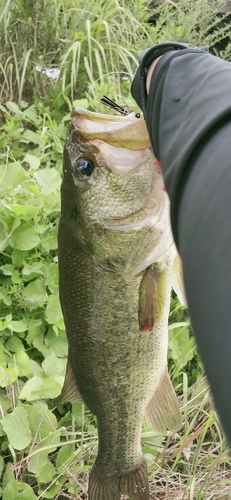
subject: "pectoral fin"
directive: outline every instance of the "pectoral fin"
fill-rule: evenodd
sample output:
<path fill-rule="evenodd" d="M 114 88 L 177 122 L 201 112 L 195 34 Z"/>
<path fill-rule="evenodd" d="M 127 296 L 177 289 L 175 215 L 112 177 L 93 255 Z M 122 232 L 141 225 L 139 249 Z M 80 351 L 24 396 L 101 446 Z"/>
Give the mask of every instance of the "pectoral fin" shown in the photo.
<path fill-rule="evenodd" d="M 166 432 L 168 428 L 172 432 L 177 431 L 181 427 L 182 421 L 177 399 L 176 394 L 169 377 L 168 373 L 167 368 L 156 391 L 146 410 L 146 416 L 147 424 L 157 432 L 162 434 Z"/>
<path fill-rule="evenodd" d="M 183 271 L 181 259 L 179 255 L 180 254 L 177 254 L 174 261 L 172 272 L 172 284 L 173 288 L 177 295 L 181 303 L 186 307 L 187 307 L 187 303 L 184 286 L 183 275 Z"/>
<path fill-rule="evenodd" d="M 163 314 L 164 309 L 166 306 L 167 280 L 167 275 L 166 268 L 161 269 L 157 266 L 153 265 L 149 266 L 144 274 L 140 285 L 139 294 L 139 302 L 138 313 L 139 327 L 141 332 L 151 332 L 154 327 L 156 322 L 160 320 Z"/>
<path fill-rule="evenodd" d="M 80 393 L 76 383 L 74 373 L 70 362 L 68 357 L 68 359 L 65 378 L 64 383 L 60 397 L 60 401 L 61 403 L 68 402 L 75 402 L 84 403 L 83 399 Z"/>

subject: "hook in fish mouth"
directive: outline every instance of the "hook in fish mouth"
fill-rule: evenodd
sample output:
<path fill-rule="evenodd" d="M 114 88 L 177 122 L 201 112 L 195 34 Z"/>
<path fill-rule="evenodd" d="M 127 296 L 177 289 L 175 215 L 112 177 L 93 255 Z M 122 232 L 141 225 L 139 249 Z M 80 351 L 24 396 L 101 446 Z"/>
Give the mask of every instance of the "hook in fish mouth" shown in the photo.
<path fill-rule="evenodd" d="M 107 97 L 108 96 L 102 95 L 104 96 L 100 99 L 102 103 L 106 105 L 110 108 L 111 108 L 120 113 L 124 116 L 126 116 L 129 114 L 129 110 L 125 108 L 122 107 L 114 101 Z M 140 113 L 136 113 L 135 116 L 136 118 L 140 118 Z"/>

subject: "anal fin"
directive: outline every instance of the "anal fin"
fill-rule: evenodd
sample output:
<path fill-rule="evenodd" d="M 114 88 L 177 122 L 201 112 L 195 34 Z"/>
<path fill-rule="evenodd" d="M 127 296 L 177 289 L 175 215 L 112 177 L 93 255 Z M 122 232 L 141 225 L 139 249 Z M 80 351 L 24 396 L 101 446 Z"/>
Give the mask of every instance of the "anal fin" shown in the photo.
<path fill-rule="evenodd" d="M 70 362 L 69 357 L 68 358 L 66 372 L 64 383 L 60 397 L 60 401 L 61 403 L 70 402 L 75 402 L 84 403 L 83 399 L 80 393 L 77 385 L 75 380 L 75 376 Z"/>
<path fill-rule="evenodd" d="M 171 432 L 177 431 L 181 427 L 182 419 L 175 391 L 172 384 L 166 368 L 166 370 L 164 374 L 157 389 L 154 394 L 147 408 L 146 413 L 146 418 L 147 424 L 157 432 L 162 434 L 166 433 L 168 428 Z"/>

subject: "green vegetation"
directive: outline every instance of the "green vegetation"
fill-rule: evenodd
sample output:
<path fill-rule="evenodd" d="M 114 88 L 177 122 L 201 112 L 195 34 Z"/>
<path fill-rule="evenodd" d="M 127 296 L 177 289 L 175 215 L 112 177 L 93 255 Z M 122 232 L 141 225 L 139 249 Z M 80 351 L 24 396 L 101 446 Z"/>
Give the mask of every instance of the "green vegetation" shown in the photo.
<path fill-rule="evenodd" d="M 4 500 L 11 500 L 18 496 L 23 500 L 86 498 L 88 471 L 96 456 L 97 434 L 94 417 L 80 404 L 60 405 L 58 398 L 63 383 L 67 353 L 67 344 L 58 295 L 57 252 L 57 228 L 60 209 L 60 189 L 63 150 L 72 105 L 81 105 L 92 110 L 108 112 L 100 103 L 100 97 L 105 93 L 123 105 L 136 107 L 129 93 L 130 83 L 141 50 L 154 43 L 168 39 L 186 41 L 193 45 L 210 44 L 223 57 L 230 58 L 230 43 L 224 48 L 222 44 L 230 30 L 230 23 L 225 16 L 216 16 L 214 12 L 221 12 L 220 2 L 179 2 L 176 8 L 171 1 L 161 2 L 158 8 L 148 7 L 144 0 L 84 0 L 25 0 L 0 0 L 0 130 L 0 207 L 0 444 L 0 475 L 1 479 L 0 494 Z M 183 427 L 177 435 L 158 436 L 144 425 L 142 439 L 144 451 L 148 459 L 151 491 L 154 499 L 230 499 L 231 475 L 227 446 L 214 410 L 188 320 L 184 310 L 173 296 L 170 317 L 169 366 L 172 378 L 178 391 L 184 419 Z M 61 69 L 57 80 L 50 79 L 44 71 L 51 67 Z M 157 21 L 153 27 L 146 22 L 152 15 Z M 220 29 L 216 28 L 218 18 Z"/>

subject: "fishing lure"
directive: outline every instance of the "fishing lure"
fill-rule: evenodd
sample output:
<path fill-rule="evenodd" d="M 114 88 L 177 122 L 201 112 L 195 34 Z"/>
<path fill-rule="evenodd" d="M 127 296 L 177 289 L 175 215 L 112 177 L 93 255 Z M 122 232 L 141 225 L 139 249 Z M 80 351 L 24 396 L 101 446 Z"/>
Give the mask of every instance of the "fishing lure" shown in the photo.
<path fill-rule="evenodd" d="M 101 102 L 106 105 L 110 108 L 120 113 L 124 116 L 126 116 L 131 112 L 126 108 L 124 108 L 122 107 L 114 101 L 107 97 L 108 96 L 103 95 L 102 99 L 101 97 Z M 135 116 L 136 118 L 140 118 L 140 113 L 136 113 Z"/>

